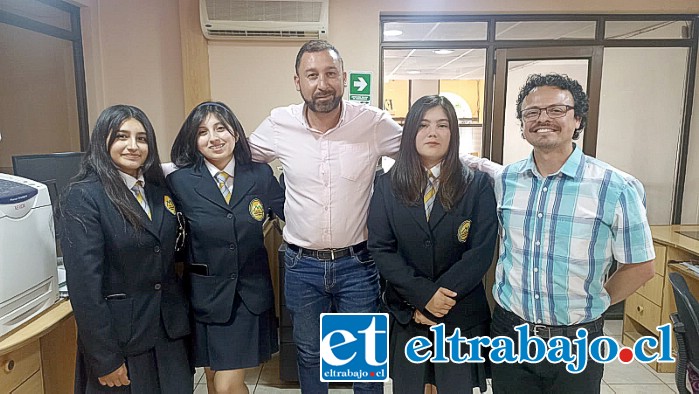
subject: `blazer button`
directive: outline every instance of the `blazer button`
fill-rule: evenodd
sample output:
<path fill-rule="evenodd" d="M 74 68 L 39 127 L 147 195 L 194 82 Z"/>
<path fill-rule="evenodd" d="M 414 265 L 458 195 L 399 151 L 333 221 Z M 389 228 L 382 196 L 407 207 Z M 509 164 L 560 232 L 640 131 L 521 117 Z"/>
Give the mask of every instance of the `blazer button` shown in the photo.
<path fill-rule="evenodd" d="M 232 219 L 233 218 L 233 214 L 229 213 L 228 212 L 227 217 L 228 219 Z"/>
<path fill-rule="evenodd" d="M 426 240 L 424 243 L 424 245 L 427 249 L 428 248 L 432 247 L 432 242 L 430 240 Z"/>
<path fill-rule="evenodd" d="M 160 247 L 159 246 L 155 246 L 154 248 L 154 252 L 157 253 L 161 252 L 160 251 Z"/>
<path fill-rule="evenodd" d="M 155 284 L 154 287 L 155 290 L 160 290 L 161 288 L 161 284 L 159 283 L 157 284 Z"/>
<path fill-rule="evenodd" d="M 235 274 L 231 274 L 230 278 L 235 280 L 236 278 L 237 280 L 237 274 L 233 273 Z"/>
<path fill-rule="evenodd" d="M 236 245 L 234 244 L 230 244 L 229 248 L 230 250 L 234 250 L 236 249 Z"/>

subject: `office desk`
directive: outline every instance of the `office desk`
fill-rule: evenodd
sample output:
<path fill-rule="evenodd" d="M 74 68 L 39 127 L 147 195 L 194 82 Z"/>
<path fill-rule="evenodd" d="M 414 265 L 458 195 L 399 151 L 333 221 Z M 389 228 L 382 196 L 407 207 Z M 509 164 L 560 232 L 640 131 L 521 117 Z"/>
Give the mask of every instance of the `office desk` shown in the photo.
<path fill-rule="evenodd" d="M 669 279 L 669 272 L 678 272 L 685 278 L 693 294 L 699 298 L 699 275 L 677 264 L 669 263 L 674 261 L 699 260 L 699 241 L 676 232 L 679 231 L 699 231 L 699 225 L 676 225 L 672 226 L 651 226 L 656 255 L 655 264 L 655 277 L 626 299 L 624 314 L 622 343 L 626 346 L 631 346 L 639 337 L 648 335 L 658 337 L 656 327 L 670 322 L 669 314 L 676 312 L 674 296 Z M 674 372 L 675 365 L 666 363 L 660 364 L 651 362 L 650 366 L 659 372 Z"/>
<path fill-rule="evenodd" d="M 0 393 L 24 394 L 49 393 L 64 394 L 73 393 L 74 373 L 77 333 L 71 305 L 68 300 L 61 300 L 23 326 L 0 339 Z"/>

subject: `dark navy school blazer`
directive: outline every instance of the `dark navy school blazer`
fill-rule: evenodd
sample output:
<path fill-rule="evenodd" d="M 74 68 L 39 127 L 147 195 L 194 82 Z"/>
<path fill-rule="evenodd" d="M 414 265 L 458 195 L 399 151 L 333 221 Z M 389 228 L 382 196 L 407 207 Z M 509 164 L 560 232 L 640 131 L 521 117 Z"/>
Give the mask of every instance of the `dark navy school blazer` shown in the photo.
<path fill-rule="evenodd" d="M 145 193 L 153 216 L 151 221 L 134 197 L 130 204 L 141 214 L 145 228 L 137 230 L 125 220 L 107 196 L 103 185 L 96 176 L 89 176 L 85 181 L 73 185 L 64 202 L 64 214 L 61 218 L 61 243 L 70 297 L 78 329 L 78 345 L 96 376 L 103 376 L 116 370 L 128 356 L 140 354 L 154 347 L 162 324 L 169 338 L 176 339 L 188 335 L 190 331 L 187 302 L 181 282 L 174 270 L 175 241 L 177 234 L 177 221 L 173 206 L 166 208 L 166 201 L 172 201 L 167 188 L 145 183 Z"/>
<path fill-rule="evenodd" d="M 423 204 L 408 207 L 397 200 L 393 193 L 391 183 L 391 170 L 377 181 L 370 206 L 368 222 L 368 246 L 380 272 L 387 282 L 382 301 L 399 323 L 408 324 L 416 307 L 434 321 L 469 328 L 490 320 L 490 314 L 482 280 L 492 262 L 498 226 L 493 188 L 488 177 L 480 172 L 476 172 L 464 195 L 450 212 L 446 212 L 436 197 L 428 224 Z M 439 287 L 445 287 L 457 293 L 457 304 L 441 319 L 434 317 L 424 308 Z"/>
<path fill-rule="evenodd" d="M 187 262 L 196 266 L 188 265 L 189 296 L 195 318 L 202 323 L 225 323 L 230 319 L 236 293 L 240 296 L 246 307 L 256 315 L 274 307 L 274 295 L 263 236 L 263 222 L 269 207 L 283 219 L 284 194 L 269 165 L 260 163 L 240 164 L 236 163 L 231 201 L 227 204 L 204 162 L 197 165 L 176 170 L 166 178 L 175 196 L 176 203 L 185 215 L 189 229 L 189 250 Z"/>

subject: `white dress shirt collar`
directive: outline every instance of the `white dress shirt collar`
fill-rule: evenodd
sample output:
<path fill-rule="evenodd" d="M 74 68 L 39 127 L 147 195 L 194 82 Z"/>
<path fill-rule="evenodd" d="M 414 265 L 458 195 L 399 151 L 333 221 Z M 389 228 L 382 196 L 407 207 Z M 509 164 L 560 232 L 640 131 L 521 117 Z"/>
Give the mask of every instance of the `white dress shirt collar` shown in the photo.
<path fill-rule="evenodd" d="M 438 179 L 441 173 L 441 162 L 436 165 L 428 169 L 427 167 L 426 170 L 432 171 L 431 172 L 435 179 Z"/>
<path fill-rule="evenodd" d="M 144 188 L 145 186 L 145 182 L 144 177 L 141 171 L 140 170 L 137 179 L 132 176 L 121 171 L 119 171 L 119 174 L 129 190 L 132 190 L 133 187 L 139 180 L 142 184 Z"/>
<path fill-rule="evenodd" d="M 306 115 L 307 115 L 308 108 L 306 104 L 300 106 L 301 112 L 295 114 L 297 118 L 308 130 L 316 133 L 325 134 L 329 133 L 336 129 L 343 124 L 345 118 L 346 110 L 346 106 L 343 99 L 340 103 L 341 110 L 340 115 L 337 124 L 332 127 L 325 132 L 322 132 L 312 127 L 309 123 Z"/>
<path fill-rule="evenodd" d="M 223 170 L 220 170 L 214 165 L 207 160 L 203 160 L 212 177 L 216 180 L 216 175 L 221 171 L 226 172 L 231 178 L 234 176 L 235 166 L 235 158 L 233 157 L 230 161 L 224 168 Z"/>

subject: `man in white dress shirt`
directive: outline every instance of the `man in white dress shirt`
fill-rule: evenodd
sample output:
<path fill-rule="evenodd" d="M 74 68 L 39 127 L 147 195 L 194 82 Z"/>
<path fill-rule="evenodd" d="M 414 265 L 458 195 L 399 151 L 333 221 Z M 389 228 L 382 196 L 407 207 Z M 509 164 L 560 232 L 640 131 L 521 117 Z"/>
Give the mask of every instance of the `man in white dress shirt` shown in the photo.
<path fill-rule="evenodd" d="M 368 208 L 373 187 L 376 164 L 381 156 L 394 156 L 400 146 L 401 128 L 388 113 L 376 108 L 342 99 L 347 80 L 339 52 L 327 41 L 311 41 L 301 46 L 296 59 L 294 82 L 305 103 L 274 109 L 249 138 L 253 161 L 268 162 L 278 158 L 283 167 L 286 189 L 284 240 L 288 245 L 285 257 L 285 285 L 286 305 L 291 313 L 294 329 L 294 339 L 298 348 L 299 381 L 303 392 L 314 393 L 327 392 L 327 384 L 319 380 L 319 315 L 334 310 L 338 312 L 378 312 L 379 276 L 372 258 L 366 249 Z M 355 383 L 355 391 L 365 393 L 383 393 L 382 383 Z"/>

